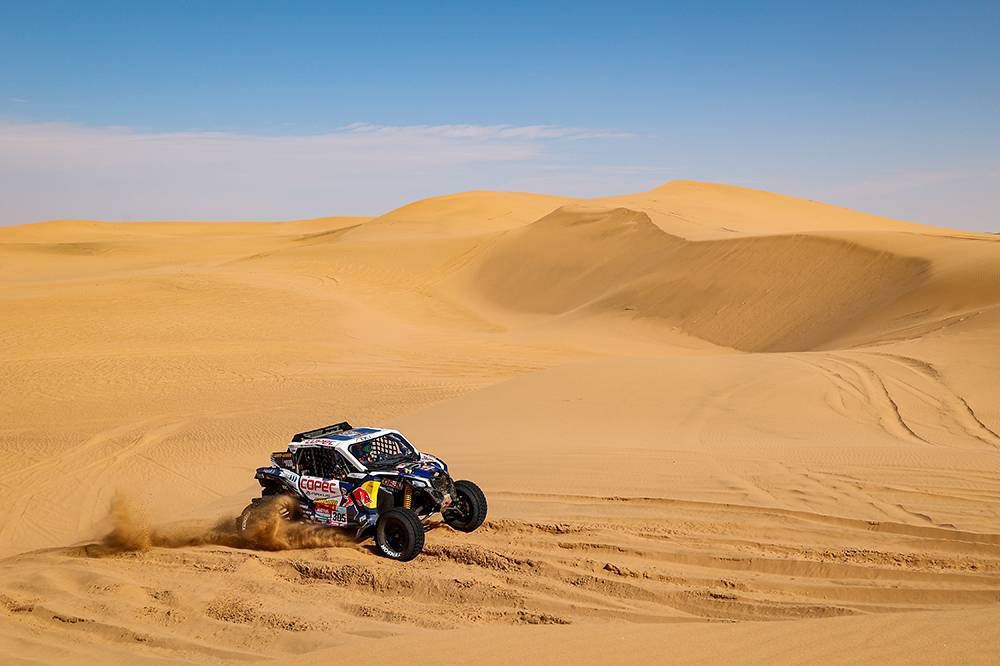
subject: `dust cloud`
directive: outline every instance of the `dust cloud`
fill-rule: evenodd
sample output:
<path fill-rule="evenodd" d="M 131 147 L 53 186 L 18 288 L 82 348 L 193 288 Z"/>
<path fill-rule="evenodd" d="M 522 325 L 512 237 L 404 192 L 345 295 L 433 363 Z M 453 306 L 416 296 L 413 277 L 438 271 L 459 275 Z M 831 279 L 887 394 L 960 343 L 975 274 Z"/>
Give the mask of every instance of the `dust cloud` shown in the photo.
<path fill-rule="evenodd" d="M 123 495 L 117 493 L 112 500 L 108 516 L 110 528 L 97 545 L 102 553 L 112 553 L 146 551 L 154 547 L 171 548 L 205 545 L 219 545 L 236 548 L 271 551 L 346 546 L 357 543 L 352 535 L 339 529 L 289 520 L 286 516 L 298 508 L 294 499 L 287 496 L 276 496 L 263 499 L 245 512 L 249 516 L 244 530 L 237 525 L 242 519 L 235 516 L 221 516 L 214 521 L 188 521 L 157 526 L 153 526 L 146 515 Z"/>

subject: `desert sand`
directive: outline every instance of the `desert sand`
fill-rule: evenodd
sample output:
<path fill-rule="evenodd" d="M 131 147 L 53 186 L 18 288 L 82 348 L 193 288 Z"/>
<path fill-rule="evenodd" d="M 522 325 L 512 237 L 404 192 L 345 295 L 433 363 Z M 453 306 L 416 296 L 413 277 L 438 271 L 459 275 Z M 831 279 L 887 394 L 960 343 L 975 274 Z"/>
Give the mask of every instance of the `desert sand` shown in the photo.
<path fill-rule="evenodd" d="M 717 184 L 674 181 L 646 193 L 592 200 L 480 191 L 427 199 L 377 217 L 234 223 L 55 221 L 0 229 L 0 590 L 0 663 L 324 662 L 406 657 L 406 663 L 997 663 L 1000 635 L 1000 236 L 928 227 L 779 195 Z M 457 476 L 480 482 L 491 501 L 487 525 L 469 536 L 433 522 L 424 553 L 410 564 L 396 564 L 335 533 L 282 527 L 265 543 L 242 543 L 230 521 L 258 490 L 251 474 L 295 432 L 341 420 L 400 428 L 420 448 L 443 456 Z"/>

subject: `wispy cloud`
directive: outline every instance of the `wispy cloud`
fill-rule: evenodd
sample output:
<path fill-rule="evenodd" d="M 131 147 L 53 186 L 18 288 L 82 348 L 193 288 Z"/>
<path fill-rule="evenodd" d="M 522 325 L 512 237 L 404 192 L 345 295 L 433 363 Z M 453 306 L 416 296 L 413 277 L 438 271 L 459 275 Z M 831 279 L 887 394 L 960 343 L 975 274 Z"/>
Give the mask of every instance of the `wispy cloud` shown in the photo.
<path fill-rule="evenodd" d="M 70 216 L 145 218 L 192 217 L 285 217 L 303 214 L 378 211 L 422 193 L 462 188 L 470 171 L 489 170 L 491 164 L 531 165 L 550 158 L 570 142 L 626 139 L 631 134 L 609 130 L 543 125 L 482 125 L 466 124 L 398 126 L 354 123 L 323 134 L 264 135 L 202 131 L 148 132 L 126 127 L 88 127 L 66 123 L 0 122 L 0 201 L 0 224 Z"/>
<path fill-rule="evenodd" d="M 435 164 L 449 164 L 457 162 L 530 159 L 540 153 L 539 141 L 554 138 L 583 138 L 581 130 L 545 127 L 451 125 L 433 126 L 385 126 L 353 124 L 331 133 L 303 135 L 261 135 L 199 131 L 167 132 L 144 132 L 125 127 L 93 128 L 61 123 L 0 123 L 0 159 L 13 157 L 38 164 L 47 163 L 57 166 L 84 164 L 105 164 L 162 158 L 183 161 L 224 161 L 236 158 L 319 160 L 327 165 L 367 163 L 394 163 L 416 161 Z M 600 135 L 593 131 L 591 139 Z"/>
<path fill-rule="evenodd" d="M 352 123 L 342 129 L 355 134 L 370 134 L 388 136 L 412 136 L 417 135 L 465 139 L 488 140 L 519 140 L 567 139 L 574 140 L 612 138 L 631 138 L 633 133 L 608 130 L 540 125 L 519 126 L 511 125 L 465 125 L 461 124 L 441 125 L 388 126 L 363 123 Z"/>

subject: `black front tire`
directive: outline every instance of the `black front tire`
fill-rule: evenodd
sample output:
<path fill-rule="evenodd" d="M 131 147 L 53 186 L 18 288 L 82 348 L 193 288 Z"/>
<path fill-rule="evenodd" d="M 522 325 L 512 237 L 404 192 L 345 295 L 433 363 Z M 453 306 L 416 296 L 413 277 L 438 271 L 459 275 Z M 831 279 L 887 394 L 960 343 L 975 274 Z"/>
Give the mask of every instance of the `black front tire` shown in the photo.
<path fill-rule="evenodd" d="M 485 494 L 475 483 L 467 480 L 455 481 L 455 496 L 453 500 L 453 504 L 442 512 L 442 516 L 446 524 L 459 531 L 466 532 L 472 532 L 482 525 L 487 516 L 488 506 Z"/>
<path fill-rule="evenodd" d="M 376 524 L 375 541 L 380 553 L 386 557 L 398 561 L 405 562 L 414 559 L 421 551 L 424 545 L 425 537 L 424 527 L 416 513 L 411 510 L 403 508 L 393 508 L 380 514 Z"/>

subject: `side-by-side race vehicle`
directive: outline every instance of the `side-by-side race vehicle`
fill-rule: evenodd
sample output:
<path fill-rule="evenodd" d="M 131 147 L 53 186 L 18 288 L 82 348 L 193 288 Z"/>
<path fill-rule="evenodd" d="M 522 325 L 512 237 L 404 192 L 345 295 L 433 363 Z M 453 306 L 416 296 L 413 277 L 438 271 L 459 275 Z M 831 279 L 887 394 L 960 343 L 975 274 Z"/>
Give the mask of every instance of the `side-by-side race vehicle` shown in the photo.
<path fill-rule="evenodd" d="M 254 499 L 237 520 L 237 528 L 246 534 L 253 531 L 269 501 L 283 495 L 292 498 L 279 504 L 279 518 L 353 530 L 359 540 L 373 535 L 379 552 L 393 560 L 408 561 L 417 556 L 425 544 L 424 522 L 438 511 L 446 524 L 458 531 L 472 532 L 482 524 L 488 514 L 485 494 L 475 483 L 465 480 L 453 481 L 446 464 L 435 456 L 418 451 L 399 431 L 389 429 L 356 427 L 344 422 L 294 435 L 286 451 L 272 453 L 272 466 L 257 468 L 255 476 L 262 488 L 261 497 Z"/>

